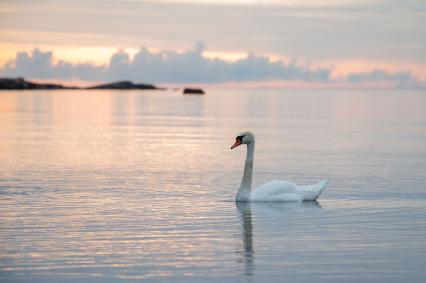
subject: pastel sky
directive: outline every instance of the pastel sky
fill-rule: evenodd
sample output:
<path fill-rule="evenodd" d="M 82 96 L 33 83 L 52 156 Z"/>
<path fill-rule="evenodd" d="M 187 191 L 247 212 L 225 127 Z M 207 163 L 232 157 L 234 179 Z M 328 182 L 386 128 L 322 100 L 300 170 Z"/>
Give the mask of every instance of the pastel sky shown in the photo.
<path fill-rule="evenodd" d="M 2 0 L 0 4 L 0 76 L 22 76 L 32 79 L 78 82 L 87 82 L 128 79 L 140 82 L 169 83 L 259 84 L 282 85 L 348 85 L 363 86 L 424 87 L 426 83 L 426 6 L 424 0 L 228 0 L 168 0 L 152 1 L 130 0 L 46 0 L 42 1 L 20 0 Z"/>

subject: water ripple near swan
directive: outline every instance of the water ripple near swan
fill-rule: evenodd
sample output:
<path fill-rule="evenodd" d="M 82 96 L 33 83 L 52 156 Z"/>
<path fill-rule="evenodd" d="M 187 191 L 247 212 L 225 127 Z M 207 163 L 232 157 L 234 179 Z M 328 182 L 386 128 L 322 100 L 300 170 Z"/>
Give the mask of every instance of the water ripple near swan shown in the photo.
<path fill-rule="evenodd" d="M 200 282 L 276 282 L 284 279 L 301 282 L 421 282 L 425 278 L 426 214 L 424 126 L 426 121 L 423 107 L 426 96 L 410 92 L 382 93 L 378 91 L 371 95 L 362 91 L 348 93 L 276 90 L 267 92 L 218 90 L 203 97 L 184 98 L 173 93 L 107 92 L 86 94 L 72 92 L 2 93 L 0 101 L 16 111 L 1 114 L 0 142 L 0 281 L 8 282 L 147 281 Z M 315 182 L 325 176 L 330 179 L 330 186 L 316 202 L 236 204 L 234 200 L 241 176 L 243 156 L 229 152 L 229 140 L 238 132 L 248 128 L 256 132 L 257 138 L 254 187 L 272 178 L 290 179 L 300 184 Z M 36 108 L 44 100 L 49 100 L 50 107 Z M 352 101 L 351 112 L 347 112 L 348 100 Z M 304 108 L 302 102 L 316 106 Z"/>

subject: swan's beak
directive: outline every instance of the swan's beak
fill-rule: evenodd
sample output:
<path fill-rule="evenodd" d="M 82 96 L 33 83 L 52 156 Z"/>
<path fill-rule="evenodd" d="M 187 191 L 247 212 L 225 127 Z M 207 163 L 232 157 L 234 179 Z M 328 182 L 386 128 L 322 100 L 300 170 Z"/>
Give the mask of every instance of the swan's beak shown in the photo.
<path fill-rule="evenodd" d="M 234 144 L 233 146 L 232 144 L 231 150 L 236 147 L 242 144 L 242 142 L 241 141 L 237 139 L 235 143 Z"/>

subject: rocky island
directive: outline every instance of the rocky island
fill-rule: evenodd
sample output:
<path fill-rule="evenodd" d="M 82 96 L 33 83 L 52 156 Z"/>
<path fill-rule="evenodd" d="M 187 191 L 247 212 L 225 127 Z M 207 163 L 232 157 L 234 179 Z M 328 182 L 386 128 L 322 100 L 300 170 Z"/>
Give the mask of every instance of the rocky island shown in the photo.
<path fill-rule="evenodd" d="M 80 89 L 91 90 L 102 89 L 109 90 L 107 89 L 120 90 L 164 90 L 164 88 L 159 88 L 154 85 L 150 84 L 144 84 L 134 83 L 130 81 L 121 81 L 98 85 L 83 88 L 79 87 L 71 86 L 66 86 L 59 84 L 33 83 L 35 82 L 28 81 L 23 78 L 0 78 L 0 90 L 47 90 L 70 89 Z"/>
<path fill-rule="evenodd" d="M 205 94 L 204 90 L 199 88 L 184 88 L 183 93 L 184 94 L 194 94 L 201 95 Z"/>
<path fill-rule="evenodd" d="M 36 83 L 28 81 L 22 78 L 0 78 L 0 89 L 5 90 L 23 90 L 44 89 L 52 90 L 57 89 L 77 89 L 77 87 L 67 87 L 60 84 L 50 84 Z"/>
<path fill-rule="evenodd" d="M 162 89 L 164 88 L 159 88 L 151 84 L 137 84 L 133 83 L 130 81 L 120 81 L 116 82 L 105 84 L 98 85 L 86 88 L 87 89 L 111 89 L 128 90 L 132 89 L 149 90 L 155 90 Z"/>

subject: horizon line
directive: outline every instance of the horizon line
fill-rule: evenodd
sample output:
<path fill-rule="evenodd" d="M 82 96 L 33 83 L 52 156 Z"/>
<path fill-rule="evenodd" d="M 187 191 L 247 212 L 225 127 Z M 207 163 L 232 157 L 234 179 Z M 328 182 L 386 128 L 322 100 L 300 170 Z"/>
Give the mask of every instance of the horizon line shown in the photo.
<path fill-rule="evenodd" d="M 323 82 L 289 81 L 258 81 L 236 82 L 217 83 L 199 82 L 175 83 L 155 83 L 143 81 L 143 82 L 126 79 L 106 81 L 93 81 L 71 80 L 43 79 L 39 79 L 25 78 L 21 76 L 15 77 L 0 77 L 0 79 L 10 79 L 14 80 L 21 79 L 31 83 L 42 84 L 53 84 L 62 86 L 66 90 L 86 90 L 101 85 L 122 82 L 129 82 L 135 84 L 151 85 L 158 89 L 155 90 L 169 90 L 189 88 L 231 89 L 331 89 L 355 89 L 378 90 L 425 90 L 426 86 L 399 86 L 389 82 L 383 83 L 374 82 L 364 83 L 337 82 L 335 81 Z M 136 89 L 127 89 L 130 90 L 138 90 Z"/>

